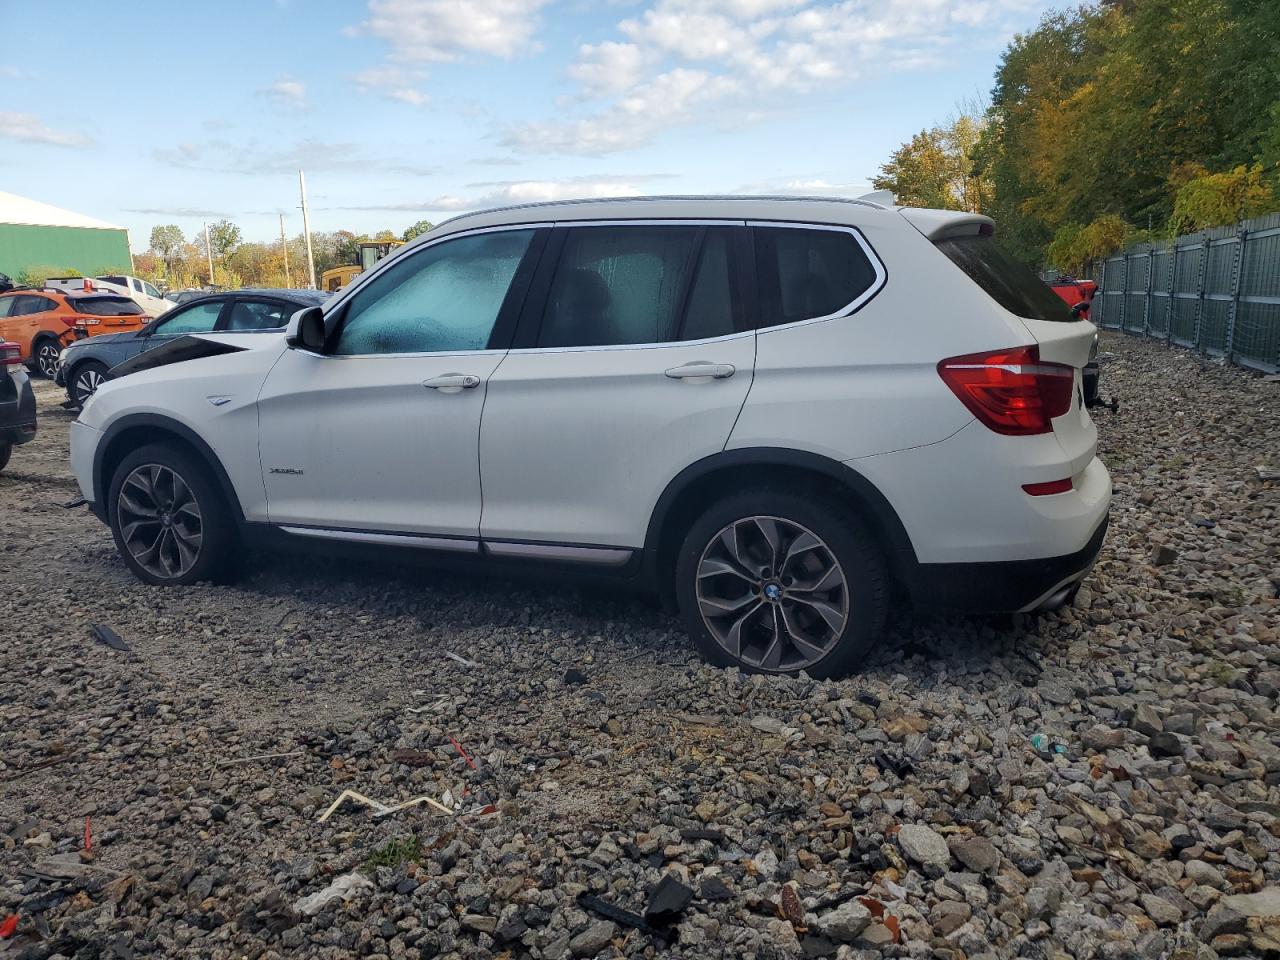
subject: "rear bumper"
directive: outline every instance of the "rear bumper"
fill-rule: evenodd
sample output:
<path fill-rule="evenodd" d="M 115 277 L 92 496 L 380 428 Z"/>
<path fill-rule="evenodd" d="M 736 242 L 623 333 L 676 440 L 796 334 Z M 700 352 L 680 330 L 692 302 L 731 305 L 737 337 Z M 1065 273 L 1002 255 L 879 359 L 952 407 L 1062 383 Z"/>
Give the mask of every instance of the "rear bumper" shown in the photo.
<path fill-rule="evenodd" d="M 1110 518 L 1105 513 L 1100 524 L 1082 549 L 1067 555 L 1026 560 L 967 563 L 918 564 L 908 586 L 917 608 L 980 613 L 1001 612 L 1028 612 L 1055 605 L 1089 573 L 1101 551 Z"/>
<path fill-rule="evenodd" d="M 12 379 L 13 393 L 0 388 L 0 442 L 14 444 L 23 444 L 35 438 L 37 431 L 37 419 L 35 398 L 28 378 L 24 373 Z M 5 373 L 0 373 L 0 377 L 7 377 Z"/>

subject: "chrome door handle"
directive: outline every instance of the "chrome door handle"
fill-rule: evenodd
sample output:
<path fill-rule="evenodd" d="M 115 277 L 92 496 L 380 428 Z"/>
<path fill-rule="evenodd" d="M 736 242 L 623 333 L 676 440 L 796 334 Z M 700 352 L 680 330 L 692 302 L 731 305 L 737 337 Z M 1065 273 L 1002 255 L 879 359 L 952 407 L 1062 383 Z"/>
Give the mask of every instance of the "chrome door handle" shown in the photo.
<path fill-rule="evenodd" d="M 664 375 L 669 378 L 685 380 L 690 379 L 726 379 L 732 376 L 736 369 L 731 363 L 691 362 L 683 365 L 667 369 Z"/>
<path fill-rule="evenodd" d="M 424 387 L 446 393 L 456 393 L 464 389 L 471 389 L 477 387 L 480 382 L 480 378 L 474 375 L 452 374 L 445 374 L 427 380 L 422 383 Z"/>

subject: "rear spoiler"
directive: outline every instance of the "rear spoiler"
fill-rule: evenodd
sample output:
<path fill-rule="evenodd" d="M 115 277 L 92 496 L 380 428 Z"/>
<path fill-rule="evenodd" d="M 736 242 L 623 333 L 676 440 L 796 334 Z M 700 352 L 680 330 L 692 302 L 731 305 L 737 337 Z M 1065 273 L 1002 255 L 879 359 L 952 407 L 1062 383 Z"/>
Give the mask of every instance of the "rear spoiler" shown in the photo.
<path fill-rule="evenodd" d="M 981 215 L 961 212 L 918 208 L 899 208 L 901 215 L 927 238 L 935 242 L 946 239 L 968 236 L 989 236 L 994 233 L 995 225 L 993 220 Z"/>

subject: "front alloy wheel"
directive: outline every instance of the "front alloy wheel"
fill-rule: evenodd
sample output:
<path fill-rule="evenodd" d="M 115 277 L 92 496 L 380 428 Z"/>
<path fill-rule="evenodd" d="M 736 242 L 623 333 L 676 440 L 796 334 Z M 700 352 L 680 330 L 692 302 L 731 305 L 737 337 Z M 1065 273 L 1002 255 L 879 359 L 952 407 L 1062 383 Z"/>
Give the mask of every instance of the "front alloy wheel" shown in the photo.
<path fill-rule="evenodd" d="M 115 467 L 106 497 L 111 528 L 119 555 L 135 576 L 148 583 L 164 586 L 185 585 L 201 581 L 224 582 L 234 576 L 242 552 L 235 515 L 216 479 L 213 466 L 191 451 L 171 443 L 154 443 L 131 452 Z"/>
<path fill-rule="evenodd" d="M 40 374 L 48 379 L 53 379 L 56 373 L 57 362 L 61 352 L 61 346 L 56 340 L 44 339 L 37 345 L 35 358 L 36 366 Z"/>
<path fill-rule="evenodd" d="M 137 564 L 159 580 L 177 580 L 192 570 L 199 558 L 203 542 L 203 519 L 199 504 L 187 483 L 171 467 L 155 464 L 137 466 L 128 476 L 120 489 L 117 505 L 121 539 Z"/>
<path fill-rule="evenodd" d="M 704 550 L 698 566 L 696 589 L 699 611 L 707 629 L 730 658 L 768 672 L 788 672 L 808 668 L 827 656 L 843 633 L 849 615 L 849 597 L 845 574 L 832 549 L 818 536 L 797 522 L 773 516 L 754 516 L 732 522 L 719 531 Z"/>

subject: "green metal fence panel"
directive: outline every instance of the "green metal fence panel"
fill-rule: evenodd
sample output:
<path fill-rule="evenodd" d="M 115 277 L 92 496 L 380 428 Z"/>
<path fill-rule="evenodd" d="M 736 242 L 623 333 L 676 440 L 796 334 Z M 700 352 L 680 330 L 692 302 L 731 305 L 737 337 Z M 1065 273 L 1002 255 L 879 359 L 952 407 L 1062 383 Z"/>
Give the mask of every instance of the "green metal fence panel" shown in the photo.
<path fill-rule="evenodd" d="M 1099 326 L 1168 340 L 1235 363 L 1270 372 L 1280 371 L 1280 214 L 1275 214 L 1178 238 L 1170 244 L 1136 246 L 1094 265 L 1093 276 L 1099 286 L 1091 317 Z"/>

